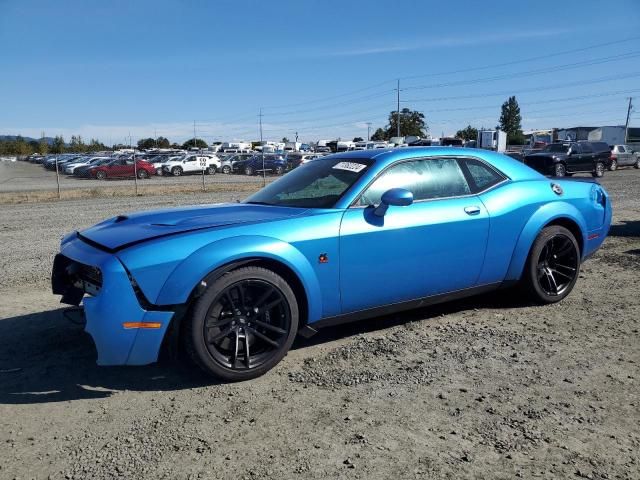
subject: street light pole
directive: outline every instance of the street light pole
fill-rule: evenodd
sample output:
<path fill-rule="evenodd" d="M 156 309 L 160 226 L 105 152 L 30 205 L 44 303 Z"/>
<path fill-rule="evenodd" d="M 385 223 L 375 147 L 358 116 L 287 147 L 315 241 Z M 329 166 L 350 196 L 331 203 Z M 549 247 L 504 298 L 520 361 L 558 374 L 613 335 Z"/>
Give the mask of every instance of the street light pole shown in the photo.
<path fill-rule="evenodd" d="M 400 132 L 401 134 L 400 127 L 400 81 L 398 78 L 397 83 L 397 133 L 397 137 L 400 137 Z"/>
<path fill-rule="evenodd" d="M 371 140 L 370 139 L 370 134 L 371 122 L 366 122 L 367 128 L 367 141 Z"/>
<path fill-rule="evenodd" d="M 632 97 L 629 97 L 628 107 L 626 119 L 625 128 L 625 145 L 628 141 L 628 131 L 630 118 L 630 114 L 632 109 Z"/>

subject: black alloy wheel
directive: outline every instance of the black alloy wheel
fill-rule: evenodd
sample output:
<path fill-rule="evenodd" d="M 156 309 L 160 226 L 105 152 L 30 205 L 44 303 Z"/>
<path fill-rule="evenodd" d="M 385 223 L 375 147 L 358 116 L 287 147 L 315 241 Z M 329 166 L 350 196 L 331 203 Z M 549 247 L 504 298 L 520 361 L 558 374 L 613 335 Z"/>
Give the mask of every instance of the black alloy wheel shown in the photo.
<path fill-rule="evenodd" d="M 227 381 L 247 380 L 263 374 L 277 364 L 286 354 L 294 340 L 298 325 L 298 310 L 296 298 L 287 282 L 272 271 L 257 267 L 245 267 L 225 274 L 213 283 L 196 302 L 187 326 L 186 342 L 187 350 L 195 362 L 208 373 Z"/>
<path fill-rule="evenodd" d="M 214 166 L 209 166 L 207 169 L 207 174 L 211 175 L 215 175 L 216 173 L 216 167 Z"/>
<path fill-rule="evenodd" d="M 566 167 L 561 163 L 557 163 L 554 168 L 554 173 L 556 177 L 564 177 L 566 174 Z"/>
<path fill-rule="evenodd" d="M 536 239 L 529 254 L 523 278 L 523 286 L 531 298 L 538 303 L 555 303 L 566 297 L 572 290 L 577 280 L 580 267 L 580 251 L 578 243 L 572 233 L 562 226 L 553 225 L 543 229 Z"/>
<path fill-rule="evenodd" d="M 277 175 L 282 175 L 284 172 L 284 168 L 282 166 L 278 166 L 277 168 L 276 166 L 275 173 Z"/>

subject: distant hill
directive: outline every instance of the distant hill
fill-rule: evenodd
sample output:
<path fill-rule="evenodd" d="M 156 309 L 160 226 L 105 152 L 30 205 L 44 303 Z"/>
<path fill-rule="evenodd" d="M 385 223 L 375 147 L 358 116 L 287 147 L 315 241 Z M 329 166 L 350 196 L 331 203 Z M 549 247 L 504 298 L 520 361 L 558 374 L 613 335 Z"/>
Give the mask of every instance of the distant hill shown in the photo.
<path fill-rule="evenodd" d="M 18 136 L 12 135 L 0 135 L 0 141 L 14 141 L 17 137 Z M 35 138 L 23 136 L 22 138 L 27 142 L 35 141 L 39 142 L 41 138 Z M 44 137 L 44 139 L 48 145 L 52 145 L 54 141 L 54 138 L 50 137 Z"/>

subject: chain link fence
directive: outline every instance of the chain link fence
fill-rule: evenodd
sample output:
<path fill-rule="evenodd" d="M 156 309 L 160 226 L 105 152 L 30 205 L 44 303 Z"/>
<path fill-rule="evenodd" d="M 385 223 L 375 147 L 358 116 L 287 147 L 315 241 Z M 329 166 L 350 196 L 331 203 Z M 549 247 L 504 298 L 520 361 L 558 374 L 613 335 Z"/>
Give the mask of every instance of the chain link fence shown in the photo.
<path fill-rule="evenodd" d="M 286 172 L 284 168 L 232 168 L 232 163 L 222 156 L 196 153 L 174 153 L 158 155 L 102 153 L 98 152 L 93 154 L 68 154 L 21 157 L 5 157 L 0 160 L 0 203 L 17 203 L 48 200 L 124 196 L 156 195 L 204 192 L 218 192 L 239 201 Z"/>

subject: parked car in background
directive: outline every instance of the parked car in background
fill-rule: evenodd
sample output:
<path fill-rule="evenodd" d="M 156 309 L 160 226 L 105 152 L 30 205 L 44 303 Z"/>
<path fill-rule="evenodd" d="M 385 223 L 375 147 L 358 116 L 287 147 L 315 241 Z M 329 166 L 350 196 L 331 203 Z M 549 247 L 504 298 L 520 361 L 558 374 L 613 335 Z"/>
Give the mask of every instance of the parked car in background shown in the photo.
<path fill-rule="evenodd" d="M 85 158 L 76 159 L 72 161 L 65 164 L 64 169 L 64 173 L 71 175 L 73 174 L 76 168 L 86 166 L 96 166 L 100 161 L 110 159 L 110 157 L 83 157 Z"/>
<path fill-rule="evenodd" d="M 610 161 L 610 150 L 607 144 L 603 142 L 591 142 L 581 141 L 579 142 L 565 142 L 551 143 L 537 153 L 527 155 L 523 158 L 525 164 L 543 174 L 558 177 L 562 177 L 576 173 L 590 173 L 595 177 L 602 177 Z"/>
<path fill-rule="evenodd" d="M 164 175 L 180 176 L 184 174 L 198 173 L 202 174 L 203 170 L 207 174 L 214 175 L 220 167 L 221 163 L 218 157 L 213 155 L 190 154 L 180 158 L 170 160 L 162 164 L 162 170 Z"/>
<path fill-rule="evenodd" d="M 283 156 L 278 154 L 257 154 L 246 160 L 237 162 L 233 166 L 233 172 L 243 173 L 247 175 L 252 175 L 263 172 L 281 175 L 287 170 L 287 163 Z"/>
<path fill-rule="evenodd" d="M 227 155 L 221 161 L 220 171 L 225 174 L 231 174 L 233 171 L 233 166 L 236 162 L 246 160 L 256 155 L 252 153 L 237 153 L 235 154 Z"/>
<path fill-rule="evenodd" d="M 102 180 L 109 178 L 120 177 L 134 177 L 137 171 L 137 177 L 141 179 L 150 177 L 150 176 L 155 174 L 155 167 L 151 164 L 143 160 L 136 160 L 134 165 L 134 159 L 116 159 L 104 164 L 89 169 L 88 174 L 90 177 Z"/>
<path fill-rule="evenodd" d="M 113 159 L 115 158 L 110 157 L 104 158 L 96 161 L 95 163 L 83 166 L 80 166 L 74 169 L 73 173 L 74 177 L 86 178 L 90 176 L 89 171 L 90 169 L 101 165 L 105 165 L 115 160 Z"/>
<path fill-rule="evenodd" d="M 610 160 L 608 168 L 612 171 L 616 170 L 620 166 L 633 166 L 637 169 L 640 168 L 640 157 L 638 153 L 633 150 L 629 145 L 613 145 L 611 148 Z"/>

